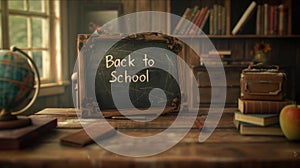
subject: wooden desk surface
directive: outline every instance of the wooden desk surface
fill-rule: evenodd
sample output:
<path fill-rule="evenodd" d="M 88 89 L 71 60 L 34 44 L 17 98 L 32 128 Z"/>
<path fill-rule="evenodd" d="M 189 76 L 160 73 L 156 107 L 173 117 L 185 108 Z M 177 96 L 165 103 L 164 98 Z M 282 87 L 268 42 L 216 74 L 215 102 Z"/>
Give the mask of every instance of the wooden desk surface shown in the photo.
<path fill-rule="evenodd" d="M 232 122 L 234 109 L 225 109 L 225 110 L 217 128 L 207 141 L 203 143 L 198 143 L 199 130 L 194 126 L 183 140 L 172 148 L 160 154 L 149 157 L 134 158 L 121 156 L 113 153 L 102 148 L 96 144 L 92 144 L 82 148 L 78 148 L 66 146 L 60 144 L 60 138 L 81 128 L 73 109 L 50 109 L 34 115 L 40 117 L 56 117 L 58 120 L 58 127 L 50 132 L 46 135 L 36 140 L 33 145 L 21 150 L 0 150 L 0 167 L 300 167 L 300 143 L 287 141 L 284 137 L 278 136 L 241 136 L 235 128 Z M 127 120 L 112 120 L 110 121 L 113 126 L 117 126 L 119 130 L 127 134 L 134 135 L 147 135 L 155 133 L 165 129 L 172 122 L 176 115 L 165 115 L 158 120 L 146 125 L 138 125 L 132 124 L 128 127 Z M 206 117 L 202 115 L 197 118 L 203 121 Z"/>

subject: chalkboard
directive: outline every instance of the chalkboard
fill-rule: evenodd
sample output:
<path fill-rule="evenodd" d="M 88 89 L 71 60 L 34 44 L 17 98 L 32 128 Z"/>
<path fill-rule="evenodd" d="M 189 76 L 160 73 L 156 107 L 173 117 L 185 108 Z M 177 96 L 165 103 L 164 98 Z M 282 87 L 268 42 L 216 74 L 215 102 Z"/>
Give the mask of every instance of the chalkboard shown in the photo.
<path fill-rule="evenodd" d="M 157 105 L 166 104 L 167 106 L 171 106 L 172 100 L 180 95 L 180 89 L 177 81 L 178 77 L 177 66 L 177 54 L 181 51 L 182 47 L 180 43 L 176 38 L 161 34 L 155 33 L 143 33 L 139 34 L 135 34 L 121 39 L 106 51 L 100 50 L 92 50 L 89 48 L 96 48 L 97 46 L 110 45 L 112 44 L 109 38 L 94 38 L 92 47 L 88 48 L 83 52 L 85 57 L 94 53 L 101 52 L 102 58 L 99 63 L 93 58 L 85 58 L 85 70 L 89 70 L 85 72 L 85 80 L 89 80 L 89 76 L 91 77 L 95 76 L 95 83 L 86 85 L 85 87 L 95 87 L 95 93 L 89 93 L 88 88 L 85 95 L 87 96 L 95 94 L 97 102 L 101 110 L 112 109 L 117 108 L 113 99 L 112 92 L 112 86 L 117 87 L 117 96 L 119 99 L 124 101 L 119 102 L 118 108 L 128 108 L 132 107 L 125 100 L 129 94 L 130 101 L 135 108 L 148 108 L 152 104 Z M 161 97 L 159 95 L 149 100 L 149 95 L 152 89 L 159 88 L 163 91 L 165 95 Z M 87 73 L 96 68 L 95 74 Z M 131 71 L 136 71 L 135 73 L 131 74 Z M 91 64 L 98 64 L 96 67 Z M 129 86 L 126 91 L 126 85 Z M 163 69 L 159 67 L 165 67 Z"/>

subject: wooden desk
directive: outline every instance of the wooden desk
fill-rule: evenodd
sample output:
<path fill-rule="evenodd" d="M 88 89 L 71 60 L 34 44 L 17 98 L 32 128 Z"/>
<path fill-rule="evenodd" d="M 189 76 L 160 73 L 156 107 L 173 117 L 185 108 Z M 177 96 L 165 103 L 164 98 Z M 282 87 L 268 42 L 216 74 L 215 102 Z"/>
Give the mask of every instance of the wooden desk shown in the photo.
<path fill-rule="evenodd" d="M 60 137 L 79 130 L 80 126 L 72 109 L 48 109 L 48 113 L 37 114 L 34 116 L 43 117 L 58 117 L 58 127 L 36 141 L 33 146 L 20 150 L 12 150 L 0 151 L 0 167 L 300 167 L 300 143 L 287 141 L 284 137 L 272 136 L 241 136 L 234 127 L 232 122 L 234 109 L 230 108 L 225 110 L 217 128 L 209 139 L 203 143 L 198 143 L 198 138 L 199 132 L 195 125 L 182 141 L 172 148 L 160 154 L 150 157 L 134 158 L 121 156 L 105 150 L 96 144 L 92 144 L 82 148 L 78 148 L 60 145 Z M 176 115 L 167 115 L 159 118 L 159 120 L 147 125 L 147 128 L 142 128 L 141 125 L 135 125 L 125 128 L 126 120 L 112 120 L 111 124 L 118 127 L 120 131 L 134 135 L 144 135 L 161 131 L 169 125 Z M 204 120 L 205 116 L 199 116 L 199 120 Z"/>

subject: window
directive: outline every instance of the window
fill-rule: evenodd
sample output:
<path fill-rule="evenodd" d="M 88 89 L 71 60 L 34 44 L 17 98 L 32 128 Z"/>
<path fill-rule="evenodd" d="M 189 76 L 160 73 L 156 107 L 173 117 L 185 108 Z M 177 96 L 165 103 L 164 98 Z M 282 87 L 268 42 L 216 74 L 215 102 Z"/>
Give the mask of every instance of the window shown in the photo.
<path fill-rule="evenodd" d="M 37 65 L 41 77 L 42 83 L 52 83 L 60 80 L 60 63 L 59 62 L 61 54 L 60 31 L 60 9 L 59 0 L 1 0 L 0 9 L 1 22 L 0 23 L 0 49 L 9 49 L 13 44 L 26 52 L 31 56 Z"/>

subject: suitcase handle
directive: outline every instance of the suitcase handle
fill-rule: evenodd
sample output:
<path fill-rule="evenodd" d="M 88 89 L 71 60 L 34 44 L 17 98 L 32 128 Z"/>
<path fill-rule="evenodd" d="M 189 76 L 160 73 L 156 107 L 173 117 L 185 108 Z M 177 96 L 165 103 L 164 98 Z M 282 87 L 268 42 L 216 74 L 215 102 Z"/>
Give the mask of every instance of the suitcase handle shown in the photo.
<path fill-rule="evenodd" d="M 245 83 L 245 92 L 246 92 L 250 95 L 277 95 L 282 91 L 281 87 L 282 89 L 282 84 L 283 83 L 277 82 L 262 81 L 258 82 L 255 83 L 273 84 L 272 83 L 276 84 L 278 83 L 278 89 L 272 92 L 259 92 L 255 93 L 251 92 L 251 90 L 249 88 L 249 83 L 247 83 L 249 82 Z M 250 82 L 253 83 L 255 82 Z"/>
<path fill-rule="evenodd" d="M 257 69 L 261 71 L 270 70 L 278 72 L 279 70 L 279 66 L 275 65 L 271 65 L 267 66 L 262 64 L 256 64 L 254 65 L 249 65 L 247 69 L 248 70 L 250 70 Z"/>

